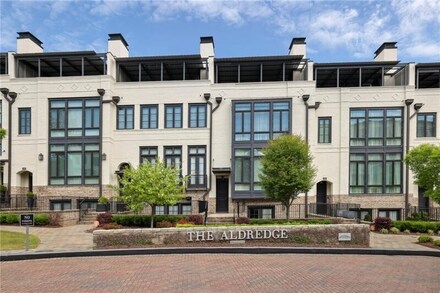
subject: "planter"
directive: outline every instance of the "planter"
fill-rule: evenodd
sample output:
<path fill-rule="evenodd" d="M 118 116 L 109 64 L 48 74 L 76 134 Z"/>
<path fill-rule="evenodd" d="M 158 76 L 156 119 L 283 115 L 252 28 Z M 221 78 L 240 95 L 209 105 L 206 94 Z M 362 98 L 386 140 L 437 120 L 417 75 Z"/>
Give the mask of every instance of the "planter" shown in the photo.
<path fill-rule="evenodd" d="M 33 197 L 28 197 L 27 200 L 27 204 L 29 209 L 32 210 L 33 206 L 34 208 L 35 198 Z"/>
<path fill-rule="evenodd" d="M 99 204 L 99 202 L 96 206 L 96 212 L 108 212 L 109 210 L 109 205 L 107 204 Z"/>

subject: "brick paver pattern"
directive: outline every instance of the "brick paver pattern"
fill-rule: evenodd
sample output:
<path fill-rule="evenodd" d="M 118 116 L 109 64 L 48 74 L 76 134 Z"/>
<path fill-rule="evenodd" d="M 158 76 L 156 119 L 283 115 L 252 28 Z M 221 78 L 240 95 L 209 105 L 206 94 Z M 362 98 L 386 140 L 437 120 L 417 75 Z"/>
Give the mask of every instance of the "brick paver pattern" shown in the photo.
<path fill-rule="evenodd" d="M 247 254 L 188 254 L 184 255 L 151 255 L 49 259 L 6 262 L 1 262 L 1 293 L 13 292 L 327 292 L 440 292 L 440 258 L 421 256 L 384 256 L 362 255 L 312 255 L 290 254 L 253 255 Z"/>

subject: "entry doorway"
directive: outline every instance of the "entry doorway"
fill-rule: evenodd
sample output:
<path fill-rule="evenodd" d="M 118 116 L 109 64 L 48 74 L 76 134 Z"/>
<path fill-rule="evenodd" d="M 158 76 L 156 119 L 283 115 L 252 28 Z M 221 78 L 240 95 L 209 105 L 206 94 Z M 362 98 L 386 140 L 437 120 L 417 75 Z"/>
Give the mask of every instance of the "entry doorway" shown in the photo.
<path fill-rule="evenodd" d="M 419 187 L 418 190 L 418 207 L 419 211 L 424 211 L 428 210 L 430 205 L 429 201 L 429 197 L 425 197 L 424 195 L 425 191 L 424 189 Z"/>
<path fill-rule="evenodd" d="M 316 203 L 317 206 L 316 211 L 317 214 L 326 215 L 327 213 L 327 181 L 321 181 L 317 183 Z"/>
<path fill-rule="evenodd" d="M 228 206 L 229 190 L 229 182 L 228 178 L 218 177 L 216 179 L 216 213 L 228 213 L 229 210 Z"/>

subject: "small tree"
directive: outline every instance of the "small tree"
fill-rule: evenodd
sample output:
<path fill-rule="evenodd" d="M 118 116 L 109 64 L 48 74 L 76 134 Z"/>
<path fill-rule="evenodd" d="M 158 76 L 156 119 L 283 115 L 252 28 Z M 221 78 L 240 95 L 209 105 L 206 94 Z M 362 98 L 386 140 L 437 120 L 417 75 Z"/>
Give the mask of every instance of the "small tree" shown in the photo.
<path fill-rule="evenodd" d="M 266 197 L 279 201 L 286 207 L 286 219 L 289 220 L 289 209 L 295 198 L 301 193 L 306 192 L 311 189 L 316 172 L 316 170 L 312 164 L 313 158 L 310 152 L 309 146 L 305 142 L 299 135 L 283 135 L 271 141 L 270 141 L 267 147 L 263 149 L 263 156 L 261 160 L 261 169 L 259 178 Z"/>
<path fill-rule="evenodd" d="M 405 158 L 405 162 L 414 174 L 416 184 L 425 189 L 425 195 L 431 198 L 435 202 L 440 204 L 440 146 L 436 146 L 431 144 L 423 144 L 416 147 L 412 148 Z"/>
<path fill-rule="evenodd" d="M 138 168 L 128 168 L 124 170 L 124 174 L 120 181 L 122 187 L 119 188 L 121 200 L 126 203 L 128 208 L 133 212 L 138 213 L 144 209 L 145 205 L 149 205 L 152 209 L 151 228 L 153 228 L 153 220 L 154 214 L 153 210 L 155 205 L 173 205 L 184 196 L 185 184 L 186 178 L 179 178 L 180 170 L 175 168 L 165 167 L 163 161 L 157 160 L 154 164 L 147 162 L 140 164 Z"/>
<path fill-rule="evenodd" d="M 7 133 L 6 129 L 2 128 L 0 128 L 0 140 L 5 138 Z"/>

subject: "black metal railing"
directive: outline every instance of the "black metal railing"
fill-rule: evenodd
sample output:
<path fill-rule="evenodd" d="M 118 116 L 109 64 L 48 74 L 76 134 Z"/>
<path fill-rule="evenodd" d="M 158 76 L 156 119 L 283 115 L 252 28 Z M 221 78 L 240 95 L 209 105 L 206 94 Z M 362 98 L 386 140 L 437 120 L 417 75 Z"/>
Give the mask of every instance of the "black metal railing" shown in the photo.
<path fill-rule="evenodd" d="M 207 176 L 206 174 L 204 175 L 189 175 L 188 181 L 187 184 L 187 189 L 206 189 L 207 185 Z"/>
<path fill-rule="evenodd" d="M 433 221 L 440 221 L 440 207 L 431 207 L 427 208 L 425 207 L 412 206 L 409 210 L 408 215 L 406 219 L 418 220 Z M 405 210 L 402 215 L 406 215 Z"/>
<path fill-rule="evenodd" d="M 344 203 L 337 203 L 333 204 L 325 203 L 310 203 L 309 206 L 309 214 L 313 214 L 326 216 L 331 217 L 356 218 L 359 216 L 360 204 Z"/>

